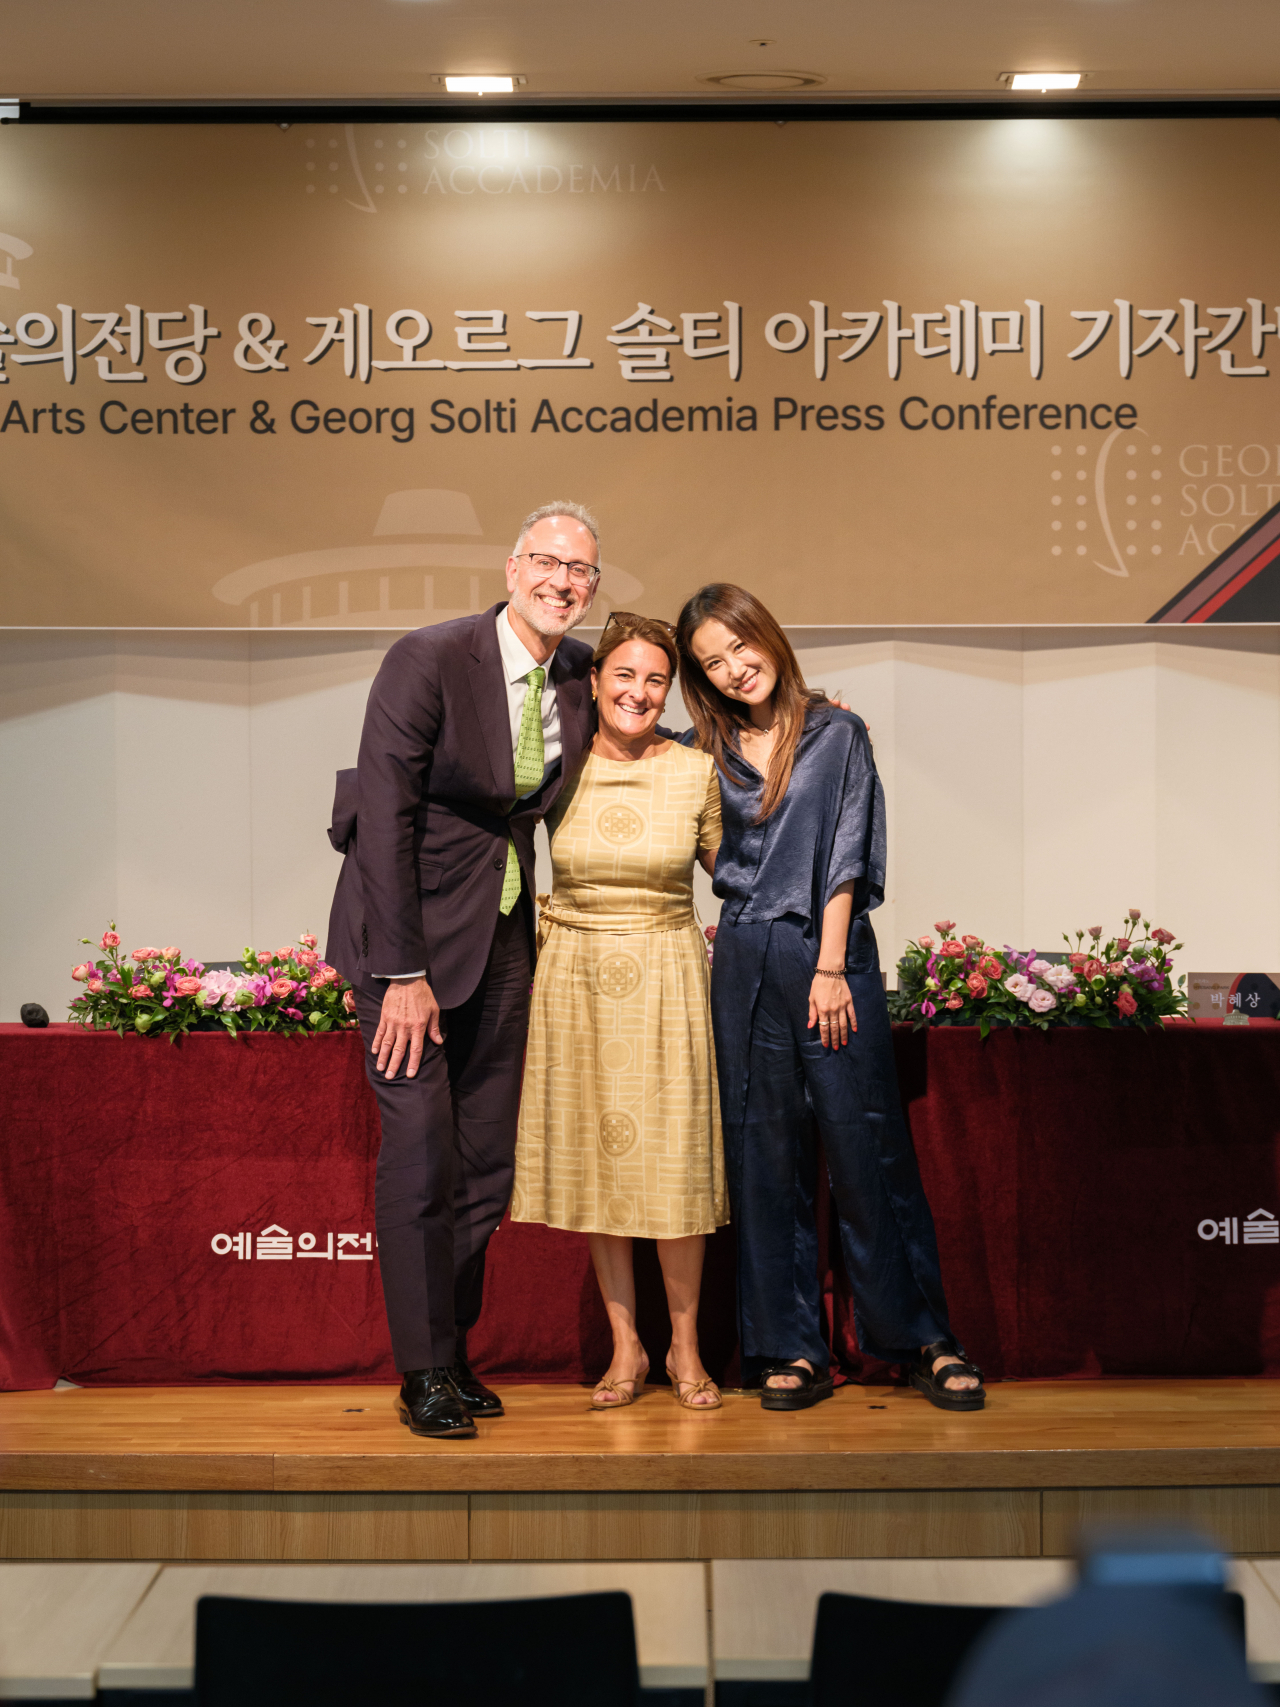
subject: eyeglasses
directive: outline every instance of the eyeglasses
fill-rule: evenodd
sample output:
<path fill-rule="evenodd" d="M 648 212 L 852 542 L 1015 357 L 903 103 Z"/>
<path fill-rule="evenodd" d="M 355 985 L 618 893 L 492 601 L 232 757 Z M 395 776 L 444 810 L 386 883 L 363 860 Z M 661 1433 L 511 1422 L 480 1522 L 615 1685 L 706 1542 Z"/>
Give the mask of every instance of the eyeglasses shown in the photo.
<path fill-rule="evenodd" d="M 611 612 L 604 626 L 605 631 L 614 621 L 621 625 L 628 625 L 646 622 L 654 623 L 663 629 L 672 637 L 676 636 L 677 630 L 675 625 L 662 619 L 646 616 L 640 613 L 616 610 Z"/>
<path fill-rule="evenodd" d="M 579 560 L 567 561 L 545 554 L 519 553 L 518 557 L 528 558 L 534 578 L 538 580 L 547 579 L 562 567 L 574 585 L 585 588 L 591 586 L 600 573 L 599 567 Z"/>

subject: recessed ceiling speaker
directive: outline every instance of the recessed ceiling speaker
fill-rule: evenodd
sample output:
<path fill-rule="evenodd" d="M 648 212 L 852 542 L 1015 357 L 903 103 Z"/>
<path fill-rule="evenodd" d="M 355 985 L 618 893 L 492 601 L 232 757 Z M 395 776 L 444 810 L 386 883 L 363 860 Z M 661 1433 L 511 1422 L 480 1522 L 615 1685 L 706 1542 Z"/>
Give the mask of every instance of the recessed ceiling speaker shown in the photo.
<path fill-rule="evenodd" d="M 754 70 L 699 76 L 697 82 L 739 92 L 782 92 L 822 86 L 828 79 L 818 74 L 800 71 L 774 70 Z"/>

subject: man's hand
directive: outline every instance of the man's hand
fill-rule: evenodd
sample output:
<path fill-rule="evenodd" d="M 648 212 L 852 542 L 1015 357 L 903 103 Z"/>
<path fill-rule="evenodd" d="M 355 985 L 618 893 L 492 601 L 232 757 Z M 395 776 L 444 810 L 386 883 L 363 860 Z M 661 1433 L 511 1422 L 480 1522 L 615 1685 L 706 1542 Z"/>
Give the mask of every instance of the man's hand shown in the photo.
<path fill-rule="evenodd" d="M 842 692 L 829 694 L 829 702 L 834 706 L 847 712 L 853 712 L 853 708 L 845 699 Z M 866 732 L 869 740 L 871 734 L 870 725 L 866 724 Z"/>
<path fill-rule="evenodd" d="M 439 1006 L 424 976 L 409 981 L 395 981 L 388 984 L 382 1005 L 379 1023 L 371 1048 L 376 1055 L 378 1072 L 394 1079 L 407 1052 L 406 1077 L 416 1077 L 427 1034 L 438 1045 L 443 1043 Z"/>

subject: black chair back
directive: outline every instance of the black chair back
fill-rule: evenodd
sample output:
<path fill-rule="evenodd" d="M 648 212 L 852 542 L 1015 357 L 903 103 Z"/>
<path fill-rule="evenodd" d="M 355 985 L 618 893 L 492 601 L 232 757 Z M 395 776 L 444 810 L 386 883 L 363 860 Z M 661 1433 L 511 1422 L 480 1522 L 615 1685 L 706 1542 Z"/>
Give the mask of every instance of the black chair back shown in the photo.
<path fill-rule="evenodd" d="M 551 1702 L 576 1707 L 634 1707 L 639 1683 L 631 1601 L 625 1592 L 609 1593 L 512 1601 L 437 1603 L 294 1602 L 209 1596 L 198 1601 L 196 1620 L 196 1696 L 198 1707 L 398 1707 L 484 1701 L 514 1707 Z"/>
<path fill-rule="evenodd" d="M 890 1601 L 835 1593 L 823 1593 L 818 1604 L 811 1668 L 812 1707 L 941 1707 L 960 1665 L 977 1639 L 1008 1608 Z"/>

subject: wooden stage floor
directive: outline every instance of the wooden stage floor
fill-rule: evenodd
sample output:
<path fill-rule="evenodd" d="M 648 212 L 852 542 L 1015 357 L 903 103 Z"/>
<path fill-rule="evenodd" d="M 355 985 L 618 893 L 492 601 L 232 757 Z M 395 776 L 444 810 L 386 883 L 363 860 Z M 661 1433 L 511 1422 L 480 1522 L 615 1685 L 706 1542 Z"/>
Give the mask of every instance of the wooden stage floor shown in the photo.
<path fill-rule="evenodd" d="M 1280 1381 L 1234 1380 L 998 1383 L 981 1414 L 944 1414 L 907 1389 L 849 1386 L 807 1413 L 763 1413 L 755 1395 L 727 1394 L 722 1411 L 699 1418 L 677 1408 L 667 1388 L 651 1388 L 621 1413 L 592 1413 L 584 1387 L 512 1386 L 501 1388 L 508 1412 L 469 1442 L 431 1442 L 412 1437 L 396 1418 L 393 1388 L 338 1386 L 70 1389 L 0 1394 L 0 1558 L 507 1559 L 833 1557 L 1025 1557 L 1069 1554 L 1079 1524 L 1100 1518 L 1174 1517 L 1207 1525 L 1233 1554 L 1280 1554 Z"/>

